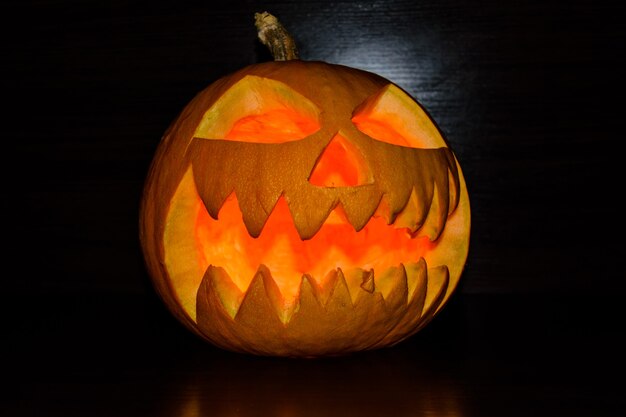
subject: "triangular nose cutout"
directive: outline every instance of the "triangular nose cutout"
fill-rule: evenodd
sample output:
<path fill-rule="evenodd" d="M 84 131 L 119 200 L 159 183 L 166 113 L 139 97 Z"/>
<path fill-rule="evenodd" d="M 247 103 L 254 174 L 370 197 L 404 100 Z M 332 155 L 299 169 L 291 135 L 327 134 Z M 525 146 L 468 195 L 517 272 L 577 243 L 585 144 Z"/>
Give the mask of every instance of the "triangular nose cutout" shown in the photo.
<path fill-rule="evenodd" d="M 374 181 L 366 161 L 359 149 L 348 140 L 339 134 L 336 134 L 331 140 L 322 153 L 315 165 L 309 178 L 309 182 L 315 186 L 332 187 L 345 187 L 369 184 Z"/>

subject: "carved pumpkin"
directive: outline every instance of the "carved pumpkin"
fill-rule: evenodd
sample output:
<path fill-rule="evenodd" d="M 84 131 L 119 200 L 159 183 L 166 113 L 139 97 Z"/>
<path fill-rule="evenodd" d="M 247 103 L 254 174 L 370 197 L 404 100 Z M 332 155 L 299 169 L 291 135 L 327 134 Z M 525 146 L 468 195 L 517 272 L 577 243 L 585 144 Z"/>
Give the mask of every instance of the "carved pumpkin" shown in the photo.
<path fill-rule="evenodd" d="M 225 349 L 264 355 L 299 356 L 335 355 L 393 345 L 418 331 L 439 311 L 455 289 L 465 263 L 469 242 L 470 214 L 468 194 L 460 166 L 438 129 L 420 105 L 396 85 L 378 75 L 345 66 L 291 59 L 251 65 L 210 85 L 190 102 L 166 132 L 158 148 L 146 182 L 141 210 L 141 240 L 147 266 L 157 291 L 174 315 L 196 334 Z"/>

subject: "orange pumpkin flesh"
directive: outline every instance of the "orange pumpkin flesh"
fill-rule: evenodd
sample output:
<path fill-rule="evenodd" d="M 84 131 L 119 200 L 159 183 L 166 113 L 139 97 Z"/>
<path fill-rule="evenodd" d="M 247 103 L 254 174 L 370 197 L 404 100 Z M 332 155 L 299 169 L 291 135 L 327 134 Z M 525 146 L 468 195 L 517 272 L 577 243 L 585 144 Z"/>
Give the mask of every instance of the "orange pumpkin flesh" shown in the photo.
<path fill-rule="evenodd" d="M 146 183 L 141 214 L 141 240 L 149 270 L 158 291 L 172 312 L 195 333 L 226 349 L 265 355 L 302 356 L 332 355 L 392 345 L 420 330 L 444 304 L 457 285 L 468 252 L 470 219 L 468 194 L 460 167 L 432 121 L 415 101 L 388 80 L 367 72 L 336 65 L 295 60 L 252 65 L 209 86 L 188 105 L 167 132 L 158 149 Z"/>

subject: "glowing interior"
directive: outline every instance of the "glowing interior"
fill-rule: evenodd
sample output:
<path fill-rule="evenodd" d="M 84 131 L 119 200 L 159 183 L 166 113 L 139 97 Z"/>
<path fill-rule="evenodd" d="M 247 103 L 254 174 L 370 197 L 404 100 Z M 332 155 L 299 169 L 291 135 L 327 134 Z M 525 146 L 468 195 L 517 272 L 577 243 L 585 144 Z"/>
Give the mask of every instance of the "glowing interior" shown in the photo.
<path fill-rule="evenodd" d="M 370 183 L 373 181 L 372 175 L 362 154 L 354 145 L 338 133 L 329 143 L 318 160 L 309 178 L 309 182 L 314 185 L 328 187 L 355 186 Z"/>
<path fill-rule="evenodd" d="M 351 120 L 357 127 L 361 131 L 371 137 L 384 142 L 407 147 L 411 147 L 412 145 L 408 140 L 397 132 L 390 124 L 383 120 L 383 121 L 372 118 L 370 114 L 366 114 L 360 113 Z"/>
<path fill-rule="evenodd" d="M 309 100 L 282 82 L 262 77 L 248 75 L 244 77 L 226 91 L 205 113 L 193 136 L 208 139 L 222 139 L 261 143 L 280 143 L 302 139 L 319 129 L 319 108 Z"/>
<path fill-rule="evenodd" d="M 302 139 L 318 130 L 320 126 L 317 121 L 299 113 L 296 111 L 287 107 L 270 109 L 260 114 L 255 114 L 243 117 L 235 122 L 230 131 L 226 134 L 225 139 L 250 142 L 263 143 L 279 143 Z"/>
<path fill-rule="evenodd" d="M 295 227 L 286 201 L 280 198 L 258 238 L 252 238 L 245 228 L 237 200 L 233 193 L 226 201 L 220 211 L 217 220 L 211 218 L 205 210 L 198 210 L 196 221 L 196 243 L 202 266 L 214 265 L 223 267 L 242 292 L 246 290 L 260 264 L 266 265 L 282 291 L 286 303 L 297 295 L 302 275 L 307 273 L 321 283 L 329 272 L 338 268 L 349 270 L 357 267 L 366 270 L 373 269 L 380 271 L 410 261 L 417 261 L 434 245 L 426 238 L 412 238 L 406 229 L 396 229 L 380 217 L 373 217 L 359 233 L 349 224 L 341 208 L 337 207 L 332 211 L 323 226 L 314 237 L 308 240 L 301 240 Z"/>

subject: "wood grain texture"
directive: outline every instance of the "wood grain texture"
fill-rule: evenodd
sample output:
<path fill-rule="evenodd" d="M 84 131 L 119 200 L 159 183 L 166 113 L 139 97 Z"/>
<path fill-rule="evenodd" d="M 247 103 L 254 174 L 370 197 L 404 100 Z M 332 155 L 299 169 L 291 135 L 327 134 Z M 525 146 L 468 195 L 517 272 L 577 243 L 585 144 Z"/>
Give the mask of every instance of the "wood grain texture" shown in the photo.
<path fill-rule="evenodd" d="M 496 295 L 466 295 L 448 307 L 423 331 L 393 348 L 326 360 L 299 360 L 256 357 L 225 352 L 205 343 L 184 328 L 159 304 L 140 296 L 95 297 L 46 299 L 38 305 L 44 311 L 55 311 L 55 315 L 24 314 L 22 333 L 6 333 L 5 358 L 12 358 L 3 368 L 3 376 L 9 382 L 0 405 L 4 416 L 17 417 L 53 416 L 64 417 L 102 416 L 133 417 L 211 416 L 216 417 L 294 416 L 303 417 L 417 417 L 427 415 L 463 417 L 590 417 L 620 417 L 626 405 L 621 382 L 612 379 L 624 371 L 622 329 L 580 312 L 582 304 L 607 317 L 619 313 L 621 305 L 589 302 L 583 297 Z M 85 318 L 76 317 L 76 310 L 85 313 Z M 78 333 L 76 325 L 84 325 Z"/>

